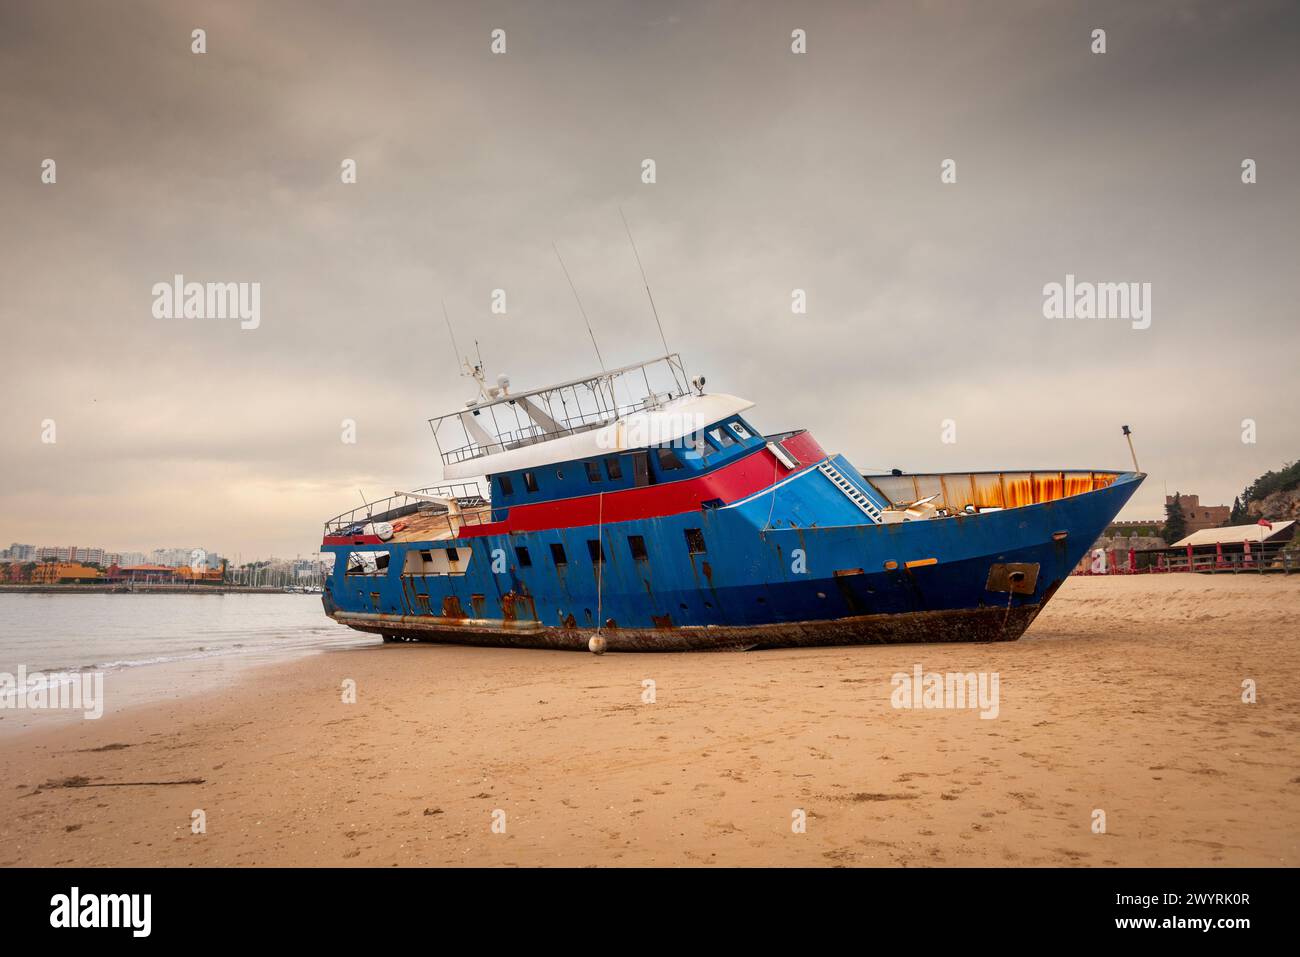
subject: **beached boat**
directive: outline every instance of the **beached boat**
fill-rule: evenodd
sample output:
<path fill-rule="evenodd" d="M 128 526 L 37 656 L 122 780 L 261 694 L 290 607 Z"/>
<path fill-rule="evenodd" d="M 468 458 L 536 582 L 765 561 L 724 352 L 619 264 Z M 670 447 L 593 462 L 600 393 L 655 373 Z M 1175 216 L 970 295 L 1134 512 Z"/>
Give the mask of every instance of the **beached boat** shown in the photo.
<path fill-rule="evenodd" d="M 450 484 L 402 492 L 326 522 L 321 552 L 335 559 L 322 593 L 326 612 L 336 621 L 387 639 L 584 650 L 597 632 L 612 650 L 682 650 L 866 643 L 1012 640 L 1019 637 L 1146 476 L 1135 471 L 1069 469 L 929 474 L 862 474 L 842 455 L 826 452 L 806 430 L 765 435 L 744 415 L 754 404 L 732 395 L 705 392 L 703 379 L 688 380 L 679 356 L 673 355 L 517 394 L 504 377 L 490 387 L 476 366 L 480 395 L 463 409 L 430 421 Z"/>

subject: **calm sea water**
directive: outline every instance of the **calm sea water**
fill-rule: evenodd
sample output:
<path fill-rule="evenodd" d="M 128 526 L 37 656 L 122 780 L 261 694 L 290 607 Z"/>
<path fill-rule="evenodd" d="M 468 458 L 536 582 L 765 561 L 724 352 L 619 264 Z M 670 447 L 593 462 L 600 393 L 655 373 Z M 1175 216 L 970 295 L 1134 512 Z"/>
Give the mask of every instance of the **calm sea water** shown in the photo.
<path fill-rule="evenodd" d="M 104 672 L 110 712 L 145 701 L 176 697 L 229 681 L 250 665 L 327 650 L 357 648 L 380 640 L 338 625 L 326 618 L 318 595 L 32 594 L 0 593 L 0 672 L 16 675 L 21 665 L 29 672 Z M 0 707 L 0 729 L 31 725 L 41 714 Z"/>

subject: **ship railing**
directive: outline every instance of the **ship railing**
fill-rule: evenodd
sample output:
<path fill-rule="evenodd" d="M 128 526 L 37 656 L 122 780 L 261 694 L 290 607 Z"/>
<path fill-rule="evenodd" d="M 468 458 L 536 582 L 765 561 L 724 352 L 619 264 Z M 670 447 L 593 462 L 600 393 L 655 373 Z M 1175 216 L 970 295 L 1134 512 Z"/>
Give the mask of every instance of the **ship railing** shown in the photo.
<path fill-rule="evenodd" d="M 557 430 L 545 431 L 536 425 L 504 432 L 496 436 L 497 441 L 487 444 L 474 443 L 443 453 L 442 457 L 445 464 L 464 461 L 509 450 L 535 445 L 565 436 L 577 434 L 605 426 L 634 413 L 644 411 L 648 406 L 644 401 L 621 406 L 609 412 L 575 414 L 568 419 L 564 427 Z M 667 392 L 656 394 L 650 407 L 667 402 L 679 396 Z"/>
<path fill-rule="evenodd" d="M 446 506 L 427 501 L 419 496 L 428 496 L 455 500 L 460 510 L 458 521 L 462 524 L 479 524 L 490 520 L 490 493 L 484 484 L 476 482 L 435 485 L 396 494 L 358 507 L 328 520 L 324 525 L 324 536 L 345 536 L 349 534 L 360 534 L 360 529 L 369 523 L 384 522 L 390 523 L 417 513 L 447 514 Z"/>
<path fill-rule="evenodd" d="M 429 420 L 442 461 L 449 465 L 596 429 L 638 412 L 654 409 L 690 393 L 690 385 L 679 355 L 672 354 L 563 383 L 514 394 L 505 386 L 486 390 L 488 397 L 463 409 Z"/>

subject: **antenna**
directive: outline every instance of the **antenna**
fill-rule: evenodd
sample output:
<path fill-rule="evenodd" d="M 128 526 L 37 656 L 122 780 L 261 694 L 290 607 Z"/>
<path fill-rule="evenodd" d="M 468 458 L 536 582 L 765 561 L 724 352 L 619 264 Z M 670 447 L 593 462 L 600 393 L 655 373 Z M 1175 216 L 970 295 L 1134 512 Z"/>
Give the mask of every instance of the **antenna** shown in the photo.
<path fill-rule="evenodd" d="M 552 245 L 573 293 L 579 309 L 592 341 L 602 372 L 607 371 L 588 318 L 578 293 L 554 241 Z"/>
<path fill-rule="evenodd" d="M 465 377 L 473 377 L 479 385 L 481 399 L 486 399 L 487 395 L 481 350 L 477 338 L 474 341 L 477 358 L 477 365 L 471 365 L 468 356 L 462 356 L 459 350 L 444 300 L 442 300 L 442 309 L 453 348 L 460 360 L 460 376 Z"/>
<path fill-rule="evenodd" d="M 460 368 L 460 376 L 466 376 L 471 374 L 468 370 L 469 365 L 468 361 L 468 357 L 462 356 L 456 342 L 453 329 L 444 300 L 441 300 L 444 317 L 449 334 Z"/>
<path fill-rule="evenodd" d="M 648 284 L 648 280 L 629 226 L 621 206 L 619 210 L 626 231 L 642 278 L 649 302 L 661 339 L 665 355 L 670 354 L 660 319 Z"/>

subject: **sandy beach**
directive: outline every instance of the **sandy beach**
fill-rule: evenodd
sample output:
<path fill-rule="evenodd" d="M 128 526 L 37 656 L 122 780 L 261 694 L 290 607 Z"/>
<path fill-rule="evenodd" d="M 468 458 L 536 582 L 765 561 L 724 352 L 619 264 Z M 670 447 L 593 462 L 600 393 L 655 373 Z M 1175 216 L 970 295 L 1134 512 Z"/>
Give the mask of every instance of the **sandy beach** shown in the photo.
<path fill-rule="evenodd" d="M 705 654 L 605 655 L 378 643 L 251 669 L 232 685 L 86 720 L 26 731 L 0 740 L 0 819 L 4 865 L 848 865 L 852 866 L 1039 865 L 1293 865 L 1300 857 L 1300 718 L 1300 577 L 1169 575 L 1071 579 L 1021 641 L 995 645 L 922 645 Z M 906 709 L 891 707 L 892 674 L 925 671 L 998 673 L 998 717 L 985 720 L 976 708 Z M 1254 679 L 1258 701 L 1242 703 L 1243 680 Z M 196 809 L 205 816 L 206 833 L 191 833 Z M 341 700 L 348 680 L 355 681 L 356 703 Z M 1105 812 L 1105 833 L 1093 833 L 1097 810 Z"/>

